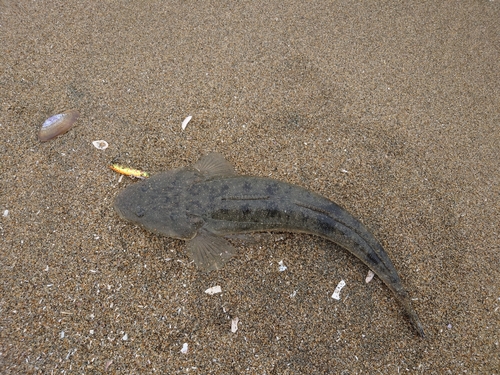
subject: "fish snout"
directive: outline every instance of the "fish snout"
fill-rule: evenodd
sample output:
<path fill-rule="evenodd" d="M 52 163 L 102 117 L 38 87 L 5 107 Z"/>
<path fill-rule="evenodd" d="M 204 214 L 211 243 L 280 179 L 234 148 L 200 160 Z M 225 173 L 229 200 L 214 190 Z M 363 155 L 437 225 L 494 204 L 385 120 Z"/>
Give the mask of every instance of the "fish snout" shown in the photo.
<path fill-rule="evenodd" d="M 115 199 L 113 206 L 118 215 L 123 219 L 127 218 L 125 216 L 120 203 L 116 200 Z"/>

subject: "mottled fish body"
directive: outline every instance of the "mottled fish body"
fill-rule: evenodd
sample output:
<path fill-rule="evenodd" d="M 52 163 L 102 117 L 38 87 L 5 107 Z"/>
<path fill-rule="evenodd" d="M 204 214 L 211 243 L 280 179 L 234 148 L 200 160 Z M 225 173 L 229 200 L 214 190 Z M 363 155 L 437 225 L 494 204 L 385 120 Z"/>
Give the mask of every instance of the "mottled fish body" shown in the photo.
<path fill-rule="evenodd" d="M 121 217 L 155 233 L 188 241 L 188 254 L 202 270 L 219 270 L 237 251 L 222 237 L 233 234 L 263 231 L 284 231 L 314 234 L 328 239 L 350 251 L 371 269 L 394 293 L 420 335 L 424 336 L 423 328 L 393 264 L 380 244 L 362 223 L 341 207 L 326 198 L 298 186 L 272 179 L 237 175 L 232 166 L 219 154 L 213 153 L 204 157 L 191 166 L 158 174 L 148 179 L 128 187 L 115 198 L 115 208 Z"/>

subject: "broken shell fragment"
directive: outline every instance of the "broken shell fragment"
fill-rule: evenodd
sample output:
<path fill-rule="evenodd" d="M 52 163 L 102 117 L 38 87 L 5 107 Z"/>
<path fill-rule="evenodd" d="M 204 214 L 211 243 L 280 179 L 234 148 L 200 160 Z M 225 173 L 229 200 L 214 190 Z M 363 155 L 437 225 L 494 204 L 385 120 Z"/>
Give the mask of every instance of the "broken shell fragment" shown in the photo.
<path fill-rule="evenodd" d="M 182 130 L 185 130 L 189 122 L 190 122 L 192 118 L 191 114 L 190 116 L 186 117 L 182 123 Z"/>
<path fill-rule="evenodd" d="M 108 148 L 108 143 L 104 140 L 97 140 L 92 142 L 93 146 L 100 150 L 106 150 L 104 149 Z"/>
<path fill-rule="evenodd" d="M 50 140 L 68 131 L 75 123 L 79 116 L 79 112 L 75 110 L 69 110 L 62 113 L 53 116 L 49 118 L 43 123 L 38 135 L 39 140 L 43 142 Z"/>

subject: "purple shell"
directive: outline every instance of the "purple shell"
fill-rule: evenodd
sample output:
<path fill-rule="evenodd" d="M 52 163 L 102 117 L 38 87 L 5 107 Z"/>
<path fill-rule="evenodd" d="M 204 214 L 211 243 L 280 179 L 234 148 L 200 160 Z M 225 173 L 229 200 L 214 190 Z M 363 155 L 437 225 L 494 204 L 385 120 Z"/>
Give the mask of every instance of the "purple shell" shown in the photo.
<path fill-rule="evenodd" d="M 47 141 L 56 137 L 68 131 L 75 123 L 79 116 L 79 112 L 75 110 L 69 110 L 59 114 L 55 115 L 49 118 L 43 123 L 38 135 L 39 140 L 43 142 Z"/>

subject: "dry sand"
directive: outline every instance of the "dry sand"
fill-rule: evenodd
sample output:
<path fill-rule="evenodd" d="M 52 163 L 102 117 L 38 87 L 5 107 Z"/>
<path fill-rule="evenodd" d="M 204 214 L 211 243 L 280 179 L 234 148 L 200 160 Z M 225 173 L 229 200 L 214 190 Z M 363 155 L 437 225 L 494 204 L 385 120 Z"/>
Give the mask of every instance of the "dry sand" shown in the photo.
<path fill-rule="evenodd" d="M 226 1 L 5 1 L 0 1 L 0 214 L 0 373 L 5 374 L 37 373 L 302 374 L 460 374 L 500 374 L 499 146 L 500 142 L 500 0 L 434 2 Z M 107 168 L 113 159 L 153 173 L 190 164 L 211 150 L 223 153 L 242 174 L 269 176 L 304 186 L 336 201 L 362 220 L 382 242 L 403 279 L 426 328 L 427 339 L 417 337 L 389 290 L 376 278 L 366 285 L 367 268 L 351 254 L 324 240 L 308 235 L 275 234 L 237 243 L 241 253 L 222 270 L 204 275 L 186 258 L 183 242 L 159 237 L 120 220 L 111 208 L 114 195 L 132 182 Z M 77 125 L 63 136 L 44 144 L 37 140 L 38 129 L 47 117 L 71 108 L 81 111 Z M 330 296 L 341 279 L 347 281 L 338 302 Z M 93 147 L 92 141 L 102 139 L 110 143 L 104 152 Z M 211 286 L 221 285 L 223 293 L 211 296 L 203 292 Z M 238 332 L 231 332 L 231 318 L 239 317 Z M 190 114 L 194 117 L 183 132 L 180 123 Z M 288 269 L 278 272 L 281 259 Z"/>

